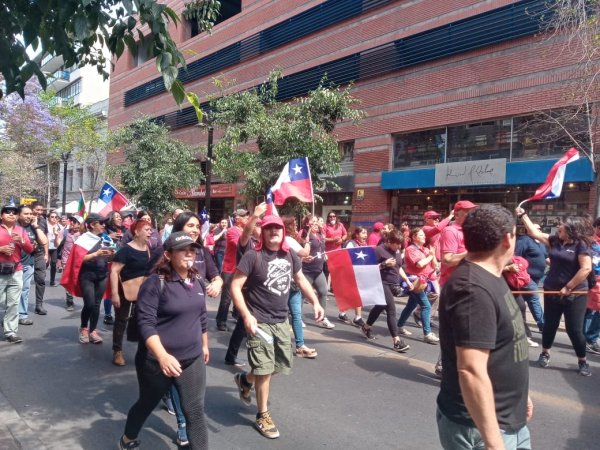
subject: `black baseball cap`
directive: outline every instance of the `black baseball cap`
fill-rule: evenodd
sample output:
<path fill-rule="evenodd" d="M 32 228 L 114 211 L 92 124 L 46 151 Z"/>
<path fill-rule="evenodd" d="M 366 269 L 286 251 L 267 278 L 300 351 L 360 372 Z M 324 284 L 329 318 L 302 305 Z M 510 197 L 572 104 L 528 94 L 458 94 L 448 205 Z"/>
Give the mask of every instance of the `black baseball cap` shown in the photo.
<path fill-rule="evenodd" d="M 90 224 L 96 222 L 104 223 L 105 218 L 99 214 L 95 213 L 91 213 L 89 214 L 88 214 L 85 220 L 85 224 Z"/>
<path fill-rule="evenodd" d="M 163 249 L 169 251 L 181 249 L 191 246 L 198 249 L 202 246 L 196 242 L 190 235 L 182 231 L 180 231 L 171 234 L 163 244 Z"/>
<path fill-rule="evenodd" d="M 12 211 L 16 213 L 20 210 L 19 209 L 18 206 L 17 206 L 12 203 L 4 206 L 3 206 L 0 212 L 0 214 L 3 214 L 8 211 Z"/>

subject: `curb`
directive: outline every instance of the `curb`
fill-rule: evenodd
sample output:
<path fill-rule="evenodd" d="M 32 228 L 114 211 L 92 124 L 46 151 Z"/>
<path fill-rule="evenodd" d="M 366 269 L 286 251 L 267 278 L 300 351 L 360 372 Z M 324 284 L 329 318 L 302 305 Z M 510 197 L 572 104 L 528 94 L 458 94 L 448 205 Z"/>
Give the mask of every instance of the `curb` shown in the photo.
<path fill-rule="evenodd" d="M 28 426 L 24 419 L 20 416 L 0 390 L 0 424 L 0 447 L 4 450 L 23 450 L 48 449 L 37 436 L 35 432 Z"/>

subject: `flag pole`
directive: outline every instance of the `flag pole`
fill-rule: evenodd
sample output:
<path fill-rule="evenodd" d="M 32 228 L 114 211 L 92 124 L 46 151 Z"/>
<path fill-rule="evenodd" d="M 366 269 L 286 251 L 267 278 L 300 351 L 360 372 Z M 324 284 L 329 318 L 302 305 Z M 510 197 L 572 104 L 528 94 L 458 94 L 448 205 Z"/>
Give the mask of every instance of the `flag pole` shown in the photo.
<path fill-rule="evenodd" d="M 519 202 L 518 208 L 522 208 L 522 204 L 523 206 L 527 201 L 528 203 L 528 199 L 523 200 L 520 204 Z"/>

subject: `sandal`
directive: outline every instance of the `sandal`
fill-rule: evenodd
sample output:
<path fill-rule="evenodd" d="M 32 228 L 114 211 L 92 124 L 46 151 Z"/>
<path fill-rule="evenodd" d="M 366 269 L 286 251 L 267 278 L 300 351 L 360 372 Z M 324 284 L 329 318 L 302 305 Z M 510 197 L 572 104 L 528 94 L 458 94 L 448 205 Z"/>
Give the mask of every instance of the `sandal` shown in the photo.
<path fill-rule="evenodd" d="M 304 346 L 300 347 L 296 347 L 296 356 L 300 357 L 305 358 L 313 359 L 317 357 L 317 351 L 314 349 Z"/>

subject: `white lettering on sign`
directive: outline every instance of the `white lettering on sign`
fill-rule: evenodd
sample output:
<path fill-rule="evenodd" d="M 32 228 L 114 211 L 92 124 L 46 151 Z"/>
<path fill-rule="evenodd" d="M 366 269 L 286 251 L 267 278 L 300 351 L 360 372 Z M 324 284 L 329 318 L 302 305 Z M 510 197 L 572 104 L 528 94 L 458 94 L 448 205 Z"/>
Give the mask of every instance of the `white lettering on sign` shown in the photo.
<path fill-rule="evenodd" d="M 436 164 L 435 171 L 435 187 L 454 186 L 470 186 L 485 185 L 506 184 L 506 158 L 497 159 L 459 162 L 454 163 Z"/>

